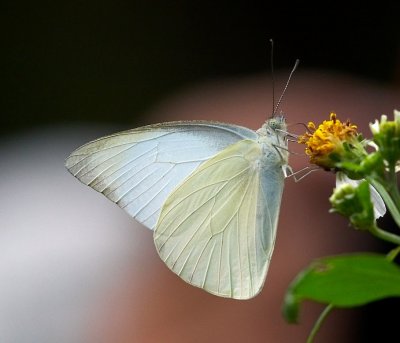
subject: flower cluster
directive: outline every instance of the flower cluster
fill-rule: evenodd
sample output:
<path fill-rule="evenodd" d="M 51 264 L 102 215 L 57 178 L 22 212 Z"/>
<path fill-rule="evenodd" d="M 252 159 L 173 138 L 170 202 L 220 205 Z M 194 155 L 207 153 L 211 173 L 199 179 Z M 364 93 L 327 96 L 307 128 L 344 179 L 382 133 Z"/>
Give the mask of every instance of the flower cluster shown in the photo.
<path fill-rule="evenodd" d="M 352 307 L 393 296 L 393 287 L 399 283 L 400 273 L 399 265 L 393 261 L 400 256 L 400 234 L 394 230 L 383 229 L 377 219 L 385 214 L 387 209 L 400 230 L 400 191 L 397 172 L 400 171 L 400 111 L 394 111 L 394 120 L 390 121 L 386 115 L 382 115 L 380 120 L 370 124 L 372 135 L 370 140 L 363 139 L 356 126 L 349 121 L 341 122 L 333 112 L 330 116 L 330 120 L 326 120 L 317 126 L 311 121 L 308 125 L 308 132 L 298 138 L 298 142 L 305 145 L 305 152 L 310 158 L 311 163 L 336 175 L 336 187 L 329 199 L 331 204 L 330 212 L 339 214 L 347 218 L 353 227 L 396 246 L 385 256 L 378 254 L 356 254 L 335 256 L 317 260 L 306 269 L 302 271 L 292 283 L 285 297 L 284 313 L 289 322 L 297 319 L 299 303 L 304 300 L 312 300 L 328 304 L 315 324 L 307 342 L 311 343 L 322 322 L 333 307 Z M 380 285 L 377 293 L 377 281 Z M 369 145 L 375 150 L 367 149 Z M 400 291 L 394 296 L 400 296 Z"/>
<path fill-rule="evenodd" d="M 367 229 L 376 234 L 375 221 L 385 213 L 385 203 L 396 222 L 400 225 L 400 194 L 398 188 L 396 172 L 400 170 L 400 111 L 394 111 L 394 121 L 389 121 L 386 115 L 382 115 L 380 121 L 376 120 L 370 127 L 373 136 L 371 140 L 365 140 L 357 131 L 357 127 L 349 121 L 342 122 L 337 118 L 335 113 L 331 113 L 330 120 L 325 120 L 317 127 L 312 121 L 308 125 L 309 132 L 299 137 L 298 142 L 306 146 L 305 151 L 310 158 L 310 162 L 324 169 L 336 173 L 337 179 L 337 188 L 331 198 L 332 211 L 346 216 L 355 227 Z M 374 147 L 375 151 L 369 153 L 366 149 L 367 145 Z"/>

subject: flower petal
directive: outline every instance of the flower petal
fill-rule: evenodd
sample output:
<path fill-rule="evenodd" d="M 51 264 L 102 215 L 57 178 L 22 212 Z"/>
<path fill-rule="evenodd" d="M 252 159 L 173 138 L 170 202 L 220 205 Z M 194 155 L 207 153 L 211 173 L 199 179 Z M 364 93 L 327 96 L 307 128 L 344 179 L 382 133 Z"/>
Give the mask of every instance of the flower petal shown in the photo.
<path fill-rule="evenodd" d="M 374 123 L 371 123 L 369 124 L 371 132 L 373 133 L 371 134 L 378 134 L 380 130 L 380 124 L 378 120 L 376 119 Z"/>

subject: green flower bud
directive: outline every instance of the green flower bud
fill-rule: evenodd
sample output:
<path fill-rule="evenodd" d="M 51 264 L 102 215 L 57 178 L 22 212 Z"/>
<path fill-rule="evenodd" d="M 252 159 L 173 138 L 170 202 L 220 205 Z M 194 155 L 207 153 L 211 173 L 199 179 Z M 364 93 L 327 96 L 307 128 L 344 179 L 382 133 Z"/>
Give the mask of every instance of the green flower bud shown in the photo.
<path fill-rule="evenodd" d="M 383 177 L 383 176 L 385 172 L 385 166 L 384 161 L 381 154 L 378 152 L 373 152 L 366 156 L 362 161 L 360 165 L 360 167 L 362 170 L 364 175 L 367 176 Z"/>
<path fill-rule="evenodd" d="M 336 188 L 329 200 L 330 200 L 332 207 L 331 212 L 338 213 L 348 218 L 353 226 L 358 229 L 368 230 L 375 225 L 374 211 L 372 202 L 371 201 L 369 185 L 367 181 L 364 181 L 359 184 L 357 188 L 349 184 L 343 184 Z"/>
<path fill-rule="evenodd" d="M 388 121 L 386 115 L 382 115 L 380 121 L 376 120 L 375 122 L 370 124 L 370 128 L 373 135 L 373 139 L 378 148 L 379 153 L 381 154 L 383 159 L 387 162 L 389 166 L 396 166 L 396 164 L 400 159 L 400 111 L 394 110 L 394 121 Z"/>

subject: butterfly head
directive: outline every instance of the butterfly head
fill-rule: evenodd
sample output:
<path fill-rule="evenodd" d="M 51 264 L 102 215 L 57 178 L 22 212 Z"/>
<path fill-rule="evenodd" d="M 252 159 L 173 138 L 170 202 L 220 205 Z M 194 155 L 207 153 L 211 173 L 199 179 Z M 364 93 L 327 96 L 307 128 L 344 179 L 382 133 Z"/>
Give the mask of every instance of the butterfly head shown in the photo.
<path fill-rule="evenodd" d="M 267 127 L 268 128 L 276 132 L 279 132 L 286 131 L 286 121 L 284 116 L 282 115 L 277 115 L 267 120 L 265 124 Z"/>
<path fill-rule="evenodd" d="M 263 125 L 257 132 L 260 136 L 271 137 L 280 137 L 284 138 L 286 135 L 286 121 L 284 116 L 282 115 L 278 115 L 268 119 Z"/>

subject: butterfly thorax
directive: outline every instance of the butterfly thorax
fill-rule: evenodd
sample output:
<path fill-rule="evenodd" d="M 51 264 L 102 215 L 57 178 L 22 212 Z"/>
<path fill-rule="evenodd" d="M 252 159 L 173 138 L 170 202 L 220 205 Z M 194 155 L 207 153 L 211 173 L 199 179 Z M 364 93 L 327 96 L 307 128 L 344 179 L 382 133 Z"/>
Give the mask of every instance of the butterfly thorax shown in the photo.
<path fill-rule="evenodd" d="M 286 124 L 284 116 L 277 116 L 267 120 L 261 128 L 256 131 L 258 135 L 258 142 L 262 147 L 264 158 L 268 163 L 274 162 L 283 166 L 288 164 L 288 158 Z"/>

